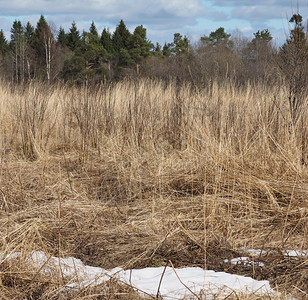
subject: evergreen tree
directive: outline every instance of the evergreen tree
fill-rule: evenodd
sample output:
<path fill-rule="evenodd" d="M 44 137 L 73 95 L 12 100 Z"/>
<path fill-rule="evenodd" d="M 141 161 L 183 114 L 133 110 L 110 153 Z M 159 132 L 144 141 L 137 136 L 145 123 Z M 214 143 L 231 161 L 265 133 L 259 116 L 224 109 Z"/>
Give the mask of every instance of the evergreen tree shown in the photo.
<path fill-rule="evenodd" d="M 49 29 L 49 26 L 44 16 L 42 14 L 38 22 L 37 23 L 34 33 L 34 48 L 39 52 L 41 51 L 40 47 L 42 35 L 46 33 L 44 32 Z"/>
<path fill-rule="evenodd" d="M 108 53 L 108 54 L 112 54 L 114 51 L 111 37 L 111 33 L 105 28 L 104 28 L 101 35 L 101 40 L 100 38 L 101 43 L 104 48 Z"/>
<path fill-rule="evenodd" d="M 73 22 L 71 28 L 69 29 L 68 38 L 67 36 L 68 42 L 68 44 L 67 45 L 70 50 L 74 51 L 80 46 L 81 40 L 80 34 L 78 30 L 75 22 Z"/>
<path fill-rule="evenodd" d="M 16 19 L 13 23 L 11 30 L 11 43 L 17 43 L 19 40 L 24 38 L 24 31 L 23 27 L 21 23 L 21 21 L 17 20 Z"/>
<path fill-rule="evenodd" d="M 104 68 L 103 64 L 105 63 L 107 55 L 106 51 L 100 42 L 98 35 L 90 28 L 90 32 L 83 32 L 81 41 L 79 42 L 79 46 L 75 49 L 75 53 L 73 57 L 65 61 L 65 64 L 63 70 L 62 75 L 65 80 L 73 81 L 80 84 L 84 82 L 93 82 L 101 80 L 101 76 L 105 77 L 105 78 L 109 76 L 108 71 Z"/>
<path fill-rule="evenodd" d="M 89 32 L 94 36 L 98 37 L 98 34 L 97 29 L 95 25 L 94 21 L 92 21 Z"/>
<path fill-rule="evenodd" d="M 280 67 L 289 89 L 289 94 L 288 99 L 292 121 L 292 125 L 294 126 L 298 120 L 305 105 L 308 93 L 308 37 L 306 34 L 304 26 L 302 23 L 302 16 L 299 14 L 295 14 L 290 18 L 289 22 L 294 24 L 294 28 L 290 31 L 290 35 L 286 42 L 282 47 L 280 53 Z"/>
<path fill-rule="evenodd" d="M 83 73 L 85 69 L 85 60 L 83 57 L 74 55 L 73 57 L 64 61 L 64 66 L 61 73 L 64 80 L 81 84 L 83 83 L 84 79 Z"/>
<path fill-rule="evenodd" d="M 44 44 L 44 40 L 47 35 L 51 35 L 51 31 L 47 22 L 44 16 L 42 14 L 38 22 L 37 23 L 33 36 L 33 47 L 35 50 L 39 59 L 42 58 L 44 58 L 45 54 Z"/>
<path fill-rule="evenodd" d="M 29 23 L 31 22 L 27 22 L 26 26 L 24 27 L 24 31 L 26 43 L 26 51 L 25 55 L 26 65 L 26 75 L 29 81 L 30 78 L 33 77 L 34 61 L 35 54 L 33 48 L 35 31 L 33 26 Z"/>
<path fill-rule="evenodd" d="M 24 29 L 21 23 L 21 21 L 17 20 L 16 19 L 13 23 L 11 30 L 11 36 L 10 47 L 12 51 L 12 59 L 14 66 L 14 72 L 13 77 L 17 83 L 18 82 L 24 81 L 25 59 L 26 42 L 25 41 Z"/>
<path fill-rule="evenodd" d="M 173 45 L 172 43 L 168 43 L 167 45 L 166 41 L 163 47 L 163 55 L 164 57 L 168 57 L 171 56 L 171 48 Z"/>
<path fill-rule="evenodd" d="M 135 62 L 134 61 L 131 56 L 128 50 L 124 48 L 121 48 L 119 54 L 119 59 L 118 66 L 121 67 L 129 67 L 133 66 Z"/>
<path fill-rule="evenodd" d="M 294 27 L 291 31 L 290 33 L 290 37 L 287 42 L 290 44 L 291 43 L 297 43 L 302 45 L 306 45 L 305 44 L 307 40 L 304 28 L 304 26 L 302 23 L 302 16 L 299 14 L 294 14 L 289 21 L 290 23 L 294 23 Z"/>
<path fill-rule="evenodd" d="M 62 27 L 60 27 L 57 38 L 57 44 L 62 46 L 63 48 L 68 46 L 68 35 L 67 35 Z"/>
<path fill-rule="evenodd" d="M 268 29 L 263 29 L 265 30 L 258 30 L 255 34 L 254 32 L 254 37 L 250 43 L 248 43 L 246 49 L 244 49 L 244 53 L 246 54 L 246 59 L 247 57 L 250 61 L 267 62 L 270 60 L 273 53 L 273 49 L 271 45 L 272 36 Z"/>
<path fill-rule="evenodd" d="M 146 33 L 146 28 L 145 28 L 141 25 L 136 27 L 132 36 L 131 35 L 130 48 L 129 53 L 132 59 L 135 61 L 137 69 L 137 75 L 139 72 L 139 66 L 141 62 L 141 60 L 147 57 L 151 54 L 150 50 L 154 47 L 152 43 L 151 42 L 147 40 Z"/>
<path fill-rule="evenodd" d="M 186 36 L 182 37 L 183 36 L 179 33 L 175 33 L 174 36 L 173 46 L 171 50 L 171 52 L 177 55 L 185 53 L 188 53 L 188 49 L 189 43 L 188 39 Z"/>
<path fill-rule="evenodd" d="M 268 29 L 264 29 L 266 30 L 260 30 L 262 31 L 258 30 L 255 34 L 254 32 L 254 39 L 252 41 L 253 43 L 258 42 L 262 42 L 260 41 L 268 43 L 269 42 L 272 40 L 272 36 Z"/>
<path fill-rule="evenodd" d="M 154 49 L 153 54 L 158 57 L 163 57 L 163 51 L 161 45 L 157 42 L 156 41 L 156 45 Z"/>
<path fill-rule="evenodd" d="M 129 45 L 131 36 L 131 34 L 124 23 L 124 22 L 122 19 L 119 24 L 116 28 L 114 33 L 112 37 L 112 42 L 114 50 L 118 53 L 119 53 L 121 49 L 129 49 Z"/>
<path fill-rule="evenodd" d="M 88 33 L 87 32 L 83 32 L 82 39 L 84 41 L 86 40 L 88 43 L 93 44 L 99 44 L 100 42 L 100 41 L 96 27 L 93 20 Z"/>
<path fill-rule="evenodd" d="M 27 22 L 26 26 L 24 28 L 25 37 L 28 44 L 31 45 L 33 44 L 34 32 L 34 28 L 31 24 L 30 22 Z"/>
<path fill-rule="evenodd" d="M 5 37 L 3 30 L 1 28 L 0 33 L 0 53 L 2 57 L 5 56 L 8 51 L 8 43 Z"/>
<path fill-rule="evenodd" d="M 228 48 L 232 48 L 233 44 L 231 40 L 230 41 L 231 34 L 229 34 L 225 33 L 225 31 L 223 27 L 219 27 L 216 31 L 212 32 L 211 32 L 209 36 L 205 36 L 201 37 L 201 41 L 211 46 L 223 46 Z"/>
<path fill-rule="evenodd" d="M 48 24 L 44 16 L 42 14 L 34 31 L 34 48 L 36 52 L 37 56 L 37 68 L 39 71 L 44 64 L 44 71 L 48 82 L 51 78 L 51 69 L 52 61 L 54 57 L 55 46 L 55 42 L 54 37 Z"/>

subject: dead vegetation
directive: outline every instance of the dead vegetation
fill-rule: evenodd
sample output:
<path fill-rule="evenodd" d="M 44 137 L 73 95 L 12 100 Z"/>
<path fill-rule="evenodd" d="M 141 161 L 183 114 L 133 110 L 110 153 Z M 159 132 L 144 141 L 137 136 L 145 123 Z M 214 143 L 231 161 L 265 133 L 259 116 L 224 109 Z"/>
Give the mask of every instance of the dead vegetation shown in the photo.
<path fill-rule="evenodd" d="M 281 252 L 290 249 L 307 250 L 308 184 L 307 113 L 303 111 L 295 128 L 289 129 L 292 124 L 287 100 L 287 91 L 282 87 L 276 90 L 259 85 L 238 88 L 231 83 L 218 84 L 214 83 L 205 89 L 197 89 L 187 85 L 141 80 L 134 82 L 125 81 L 91 90 L 57 86 L 49 87 L 33 84 L 22 88 L 0 84 L 0 221 L 1 227 L 0 238 L 1 251 L 4 255 L 18 251 L 28 253 L 34 250 L 41 250 L 50 255 L 65 257 L 72 256 L 79 258 L 86 264 L 108 269 L 118 266 L 126 268 L 164 265 L 170 260 L 177 266 L 205 266 L 210 269 L 252 276 L 257 279 L 268 279 L 275 289 L 301 299 L 307 297 L 308 267 L 307 257 L 295 259 L 285 257 Z M 0 267 L 0 293 L 3 299 L 135 299 L 138 295 L 131 289 L 111 281 L 104 287 L 90 288 L 70 294 L 61 293 L 62 280 L 33 273 L 20 261 L 16 263 L 1 262 Z M 265 268 L 257 267 L 231 266 L 222 260 L 243 255 L 243 248 L 268 250 L 257 259 L 265 263 Z M 230 295 L 235 298 L 246 299 L 243 295 Z"/>

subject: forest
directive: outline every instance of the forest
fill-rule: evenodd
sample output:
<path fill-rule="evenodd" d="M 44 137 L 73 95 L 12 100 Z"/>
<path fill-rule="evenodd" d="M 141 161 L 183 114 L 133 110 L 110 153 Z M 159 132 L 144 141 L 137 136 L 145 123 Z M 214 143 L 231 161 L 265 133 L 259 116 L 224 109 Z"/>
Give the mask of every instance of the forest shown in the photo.
<path fill-rule="evenodd" d="M 238 32 L 232 35 L 225 32 L 225 29 L 221 27 L 206 36 L 202 36 L 198 42 L 191 43 L 188 38 L 175 32 L 173 41 L 162 45 L 148 41 L 146 28 L 141 25 L 136 27 L 132 34 L 127 28 L 122 19 L 112 34 L 106 27 L 100 34 L 93 21 L 88 32 L 84 31 L 80 33 L 74 21 L 71 26 L 67 33 L 62 27 L 58 30 L 48 24 L 44 16 L 41 16 L 35 27 L 28 22 L 24 25 L 16 19 L 11 28 L 11 38 L 8 42 L 1 29 L 0 34 L 0 63 L 1 77 L 16 83 L 24 83 L 34 80 L 39 80 L 51 82 L 67 82 L 76 84 L 109 82 L 127 77 L 142 77 L 159 78 L 165 80 L 176 78 L 179 82 L 190 81 L 199 86 L 204 86 L 211 80 L 231 79 L 240 84 L 250 81 L 262 80 L 271 83 L 279 81 L 283 77 L 292 77 L 307 65 L 307 34 L 300 14 L 294 14 L 290 20 L 290 35 L 286 39 L 285 44 L 280 47 L 272 43 L 272 36 L 268 29 L 258 30 L 251 40 Z"/>

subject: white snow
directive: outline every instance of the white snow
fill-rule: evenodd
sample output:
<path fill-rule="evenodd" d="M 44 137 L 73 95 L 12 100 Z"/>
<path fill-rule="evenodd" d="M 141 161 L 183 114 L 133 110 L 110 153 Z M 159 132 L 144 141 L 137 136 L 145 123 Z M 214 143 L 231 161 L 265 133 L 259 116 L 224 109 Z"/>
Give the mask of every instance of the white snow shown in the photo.
<path fill-rule="evenodd" d="M 308 250 L 285 250 L 287 251 L 283 251 L 283 253 L 285 256 L 294 257 L 308 257 Z"/>
<path fill-rule="evenodd" d="M 239 257 L 228 260 L 230 259 L 225 259 L 224 262 L 227 263 L 231 263 L 232 265 L 236 265 L 253 266 L 257 266 L 264 267 L 264 263 L 252 260 L 250 257 Z"/>
<path fill-rule="evenodd" d="M 31 268 L 37 271 L 55 276 L 59 276 L 59 274 L 69 281 L 65 288 L 71 288 L 75 289 L 82 288 L 92 285 L 98 285 L 103 283 L 114 277 L 120 281 L 130 285 L 135 288 L 138 292 L 142 292 L 156 296 L 159 288 L 159 293 L 164 299 L 184 299 L 196 298 L 193 294 L 206 296 L 206 299 L 216 299 L 218 295 L 222 297 L 233 293 L 254 293 L 258 295 L 265 295 L 274 296 L 278 294 L 270 287 L 269 281 L 258 281 L 248 277 L 230 274 L 223 272 L 217 272 L 196 267 L 174 269 L 171 267 L 167 267 L 164 274 L 164 267 L 127 270 L 119 268 L 115 268 L 111 270 L 105 270 L 101 268 L 84 265 L 81 260 L 72 257 L 66 258 L 48 257 L 44 252 L 36 251 L 27 255 L 17 252 L 5 256 L 0 254 L 0 261 L 22 258 L 27 264 Z M 160 288 L 159 283 L 162 278 Z"/>
<path fill-rule="evenodd" d="M 224 272 L 217 272 L 209 270 L 206 271 L 197 267 L 175 269 L 175 272 L 172 267 L 167 267 L 160 287 L 160 295 L 165 299 L 180 299 L 194 295 L 179 281 L 178 277 L 190 290 L 196 294 L 201 294 L 206 295 L 206 299 L 214 298 L 218 296 L 226 296 L 233 292 L 238 293 L 255 293 L 259 295 L 263 295 L 265 294 L 273 296 L 276 293 L 271 289 L 268 281 L 258 281 L 251 278 L 242 276 L 229 274 Z M 163 273 L 164 267 L 157 268 L 149 268 L 138 270 L 131 270 L 121 271 L 118 275 L 121 280 L 134 286 L 141 290 L 153 295 L 157 294 L 159 283 Z"/>
<path fill-rule="evenodd" d="M 308 250 L 282 250 L 281 252 L 284 256 L 293 257 L 308 257 Z M 244 252 L 253 256 L 259 256 L 263 254 L 267 254 L 271 252 L 271 251 L 264 250 L 258 249 L 243 249 Z"/>

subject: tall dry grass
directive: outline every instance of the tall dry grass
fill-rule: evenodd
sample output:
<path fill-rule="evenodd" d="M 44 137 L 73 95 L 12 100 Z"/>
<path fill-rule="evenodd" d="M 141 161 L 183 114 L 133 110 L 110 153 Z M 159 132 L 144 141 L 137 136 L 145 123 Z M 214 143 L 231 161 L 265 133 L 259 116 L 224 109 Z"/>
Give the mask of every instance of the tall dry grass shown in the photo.
<path fill-rule="evenodd" d="M 20 87 L 0 83 L 0 143 L 1 147 L 0 192 L 1 252 L 6 254 L 21 251 L 43 250 L 51 255 L 80 257 L 85 263 L 106 268 L 118 266 L 129 267 L 161 265 L 170 259 L 178 266 L 195 265 L 249 275 L 259 279 L 269 279 L 274 286 L 300 298 L 307 297 L 307 260 L 287 258 L 281 252 L 287 249 L 307 250 L 308 185 L 307 112 L 303 112 L 295 128 L 291 124 L 287 92 L 283 87 L 270 88 L 262 85 L 236 86 L 229 82 L 209 84 L 207 88 L 199 89 L 189 84 L 166 83 L 158 81 L 125 81 L 91 89 L 36 84 Z M 63 281 L 58 278 L 42 278 L 26 269 L 25 265 L 3 262 L 1 268 L 0 291 L 7 296 L 16 293 L 22 297 L 58 298 Z M 223 259 L 243 255 L 243 248 L 258 248 L 270 251 L 255 259 L 264 261 L 266 268 L 231 266 L 223 263 Z M 95 293 L 109 299 L 124 294 L 129 298 L 134 298 L 130 291 L 109 288 L 105 291 L 82 290 L 82 297 Z M 80 291 L 76 294 L 70 297 L 81 297 Z"/>

